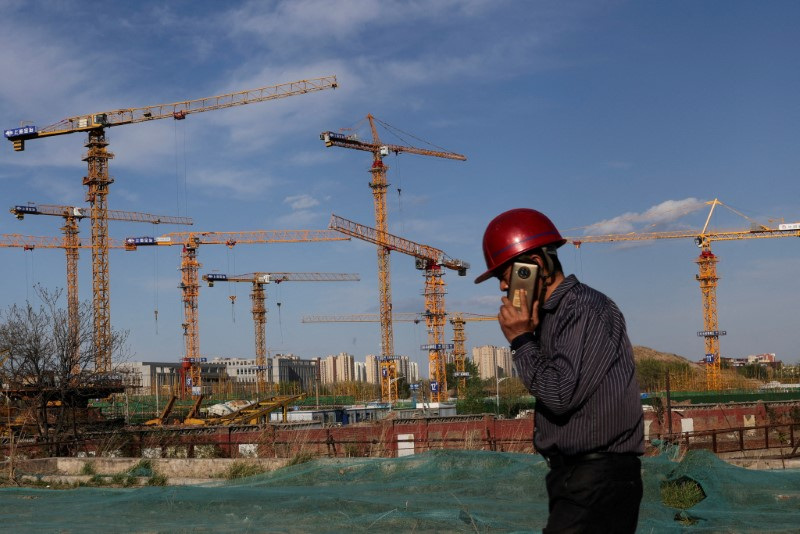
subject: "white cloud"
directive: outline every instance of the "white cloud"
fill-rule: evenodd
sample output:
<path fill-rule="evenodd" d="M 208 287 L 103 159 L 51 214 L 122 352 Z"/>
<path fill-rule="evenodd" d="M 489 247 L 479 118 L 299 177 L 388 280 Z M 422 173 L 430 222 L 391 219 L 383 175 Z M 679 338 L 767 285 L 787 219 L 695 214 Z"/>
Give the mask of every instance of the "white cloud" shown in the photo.
<path fill-rule="evenodd" d="M 690 197 L 682 200 L 668 200 L 652 207 L 642 213 L 629 212 L 619 216 L 592 224 L 585 229 L 585 234 L 590 235 L 620 233 L 629 233 L 646 226 L 651 227 L 655 225 L 661 225 L 673 222 L 690 213 L 700 210 L 707 205 L 705 201 Z M 651 229 L 645 227 L 645 231 Z"/>
<path fill-rule="evenodd" d="M 260 1 L 252 1 L 227 15 L 227 21 L 224 25 L 239 34 L 246 33 L 251 37 L 256 36 L 277 47 L 288 42 L 297 44 L 310 40 L 320 44 L 331 45 L 351 41 L 366 28 L 382 28 L 395 25 L 399 19 L 408 24 L 420 20 L 440 20 L 451 21 L 456 18 L 478 18 L 488 9 L 494 9 L 494 3 L 483 0 L 464 1 L 458 0 L 436 1 L 339 0 L 333 9 L 328 1 L 320 0 L 295 0 L 291 2 L 278 2 L 273 9 L 270 5 Z"/>
<path fill-rule="evenodd" d="M 292 209 L 296 211 L 301 210 L 306 210 L 309 208 L 319 205 L 319 201 L 307 194 L 300 194 L 287 197 L 282 201 L 286 204 L 289 204 Z"/>
<path fill-rule="evenodd" d="M 202 169 L 198 171 L 189 171 L 187 179 L 190 185 L 201 189 L 204 193 L 217 196 L 221 193 L 233 198 L 247 200 L 254 200 L 276 185 L 276 181 L 270 177 L 261 175 L 257 176 L 250 172 L 212 169 Z"/>

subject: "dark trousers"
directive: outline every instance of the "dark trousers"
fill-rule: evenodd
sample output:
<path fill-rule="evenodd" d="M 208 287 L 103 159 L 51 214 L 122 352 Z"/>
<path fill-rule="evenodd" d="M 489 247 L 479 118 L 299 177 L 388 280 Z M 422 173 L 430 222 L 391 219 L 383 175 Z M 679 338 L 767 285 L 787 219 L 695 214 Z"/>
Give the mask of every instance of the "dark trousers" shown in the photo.
<path fill-rule="evenodd" d="M 551 469 L 545 478 L 549 499 L 549 518 L 542 534 L 561 533 L 635 533 L 637 524 L 640 504 L 643 492 L 640 459 L 634 455 L 619 455 L 613 454 L 583 461 L 569 459 L 565 462 L 551 462 Z"/>

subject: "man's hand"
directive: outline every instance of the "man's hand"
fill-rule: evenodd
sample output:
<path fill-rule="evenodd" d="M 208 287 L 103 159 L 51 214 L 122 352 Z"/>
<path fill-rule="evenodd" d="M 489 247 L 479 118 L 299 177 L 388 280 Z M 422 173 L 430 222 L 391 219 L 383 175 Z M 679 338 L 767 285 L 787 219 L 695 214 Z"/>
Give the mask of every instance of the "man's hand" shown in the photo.
<path fill-rule="evenodd" d="M 508 297 L 502 296 L 502 304 L 498 316 L 498 321 L 502 331 L 509 343 L 518 336 L 527 332 L 533 332 L 538 325 L 538 301 L 534 299 L 532 311 L 527 309 L 523 304 L 522 310 L 514 306 Z M 526 303 L 527 291 L 521 288 L 519 295 L 519 302 Z"/>

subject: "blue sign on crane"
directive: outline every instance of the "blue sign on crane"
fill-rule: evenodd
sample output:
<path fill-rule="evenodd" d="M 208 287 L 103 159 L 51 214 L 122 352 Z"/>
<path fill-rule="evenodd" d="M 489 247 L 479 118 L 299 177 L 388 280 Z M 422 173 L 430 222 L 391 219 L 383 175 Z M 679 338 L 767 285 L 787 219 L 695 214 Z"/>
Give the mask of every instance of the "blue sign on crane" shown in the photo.
<path fill-rule="evenodd" d="M 36 126 L 29 125 L 31 126 L 27 126 L 10 129 L 4 130 L 4 136 L 10 139 L 23 136 L 35 134 L 37 130 Z"/>
<path fill-rule="evenodd" d="M 33 214 L 38 213 L 38 208 L 34 205 L 17 205 L 14 207 L 14 211 L 22 213 L 29 213 Z"/>
<path fill-rule="evenodd" d="M 156 239 L 153 237 L 145 236 L 143 237 L 130 237 L 125 239 L 126 244 L 135 245 L 153 245 L 156 243 Z"/>

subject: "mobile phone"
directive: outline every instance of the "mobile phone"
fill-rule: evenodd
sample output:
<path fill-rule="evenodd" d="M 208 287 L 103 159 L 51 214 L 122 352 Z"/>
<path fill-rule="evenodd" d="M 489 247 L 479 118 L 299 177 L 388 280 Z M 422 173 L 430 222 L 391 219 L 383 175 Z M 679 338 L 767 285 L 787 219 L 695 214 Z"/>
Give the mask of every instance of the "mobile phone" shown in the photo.
<path fill-rule="evenodd" d="M 522 309 L 518 290 L 523 289 L 527 291 L 527 309 L 532 311 L 532 306 L 536 285 L 538 270 L 538 265 L 531 263 L 515 262 L 512 266 L 512 268 L 507 295 L 513 306 Z"/>

